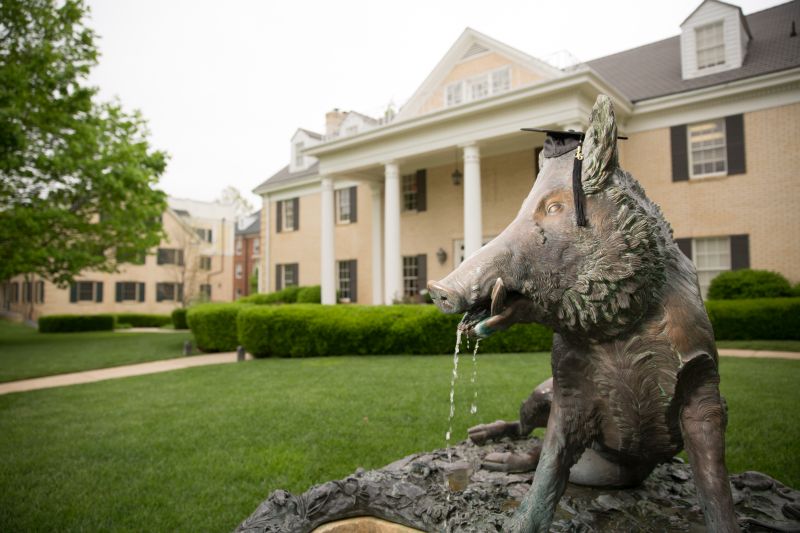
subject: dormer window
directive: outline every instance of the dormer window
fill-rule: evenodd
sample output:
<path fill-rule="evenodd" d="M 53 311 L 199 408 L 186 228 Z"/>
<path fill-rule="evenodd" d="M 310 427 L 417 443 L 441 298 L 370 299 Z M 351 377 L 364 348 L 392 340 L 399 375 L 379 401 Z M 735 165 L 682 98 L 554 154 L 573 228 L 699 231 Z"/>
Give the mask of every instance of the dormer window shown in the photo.
<path fill-rule="evenodd" d="M 703 69 L 725 64 L 725 51 L 723 29 L 723 21 L 719 21 L 714 23 L 699 27 L 695 29 L 697 61 L 697 69 Z"/>
<path fill-rule="evenodd" d="M 504 67 L 466 80 L 462 80 L 449 84 L 445 90 L 445 103 L 446 107 L 458 105 L 465 102 L 478 100 L 510 90 L 511 86 L 510 79 L 510 67 Z"/>
<path fill-rule="evenodd" d="M 304 146 L 304 142 L 295 143 L 294 164 L 297 167 L 304 167 L 304 156 L 302 153 Z"/>

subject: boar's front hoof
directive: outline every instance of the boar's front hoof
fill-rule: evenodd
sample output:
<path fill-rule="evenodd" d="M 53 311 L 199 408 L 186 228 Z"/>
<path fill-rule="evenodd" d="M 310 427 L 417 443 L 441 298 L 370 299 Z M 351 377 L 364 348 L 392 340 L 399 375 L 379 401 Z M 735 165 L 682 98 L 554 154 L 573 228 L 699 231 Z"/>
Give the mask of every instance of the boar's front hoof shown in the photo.
<path fill-rule="evenodd" d="M 497 440 L 505 437 L 509 437 L 513 439 L 521 437 L 520 430 L 520 426 L 519 422 L 507 422 L 502 420 L 498 420 L 492 423 L 477 425 L 468 429 L 468 436 L 471 441 L 477 445 L 481 445 L 485 443 L 489 440 Z"/>

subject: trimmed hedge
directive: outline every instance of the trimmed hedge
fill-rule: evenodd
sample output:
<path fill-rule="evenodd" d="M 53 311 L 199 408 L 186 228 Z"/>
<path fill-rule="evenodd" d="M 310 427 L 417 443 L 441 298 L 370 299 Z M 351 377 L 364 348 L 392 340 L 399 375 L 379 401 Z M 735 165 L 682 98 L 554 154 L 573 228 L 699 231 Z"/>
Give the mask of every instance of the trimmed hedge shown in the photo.
<path fill-rule="evenodd" d="M 53 315 L 43 316 L 38 319 L 39 332 L 44 333 L 63 333 L 93 331 L 113 331 L 115 323 L 115 317 L 110 314 L 99 314 L 95 315 Z"/>
<path fill-rule="evenodd" d="M 800 340 L 800 298 L 773 298 L 772 299 L 726 300 L 707 301 L 706 306 L 717 340 Z"/>
<path fill-rule="evenodd" d="M 260 293 L 241 298 L 237 302 L 261 305 L 265 305 L 297 303 L 302 294 L 303 301 L 301 303 L 320 303 L 320 286 L 311 286 L 307 287 L 291 286 L 275 292 L 269 293 Z"/>
<path fill-rule="evenodd" d="M 187 315 L 187 323 L 193 334 L 198 348 L 205 352 L 234 351 L 238 345 L 236 318 L 240 311 L 250 308 L 248 304 L 234 303 L 210 303 L 193 306 L 189 309 Z"/>
<path fill-rule="evenodd" d="M 714 278 L 709 286 L 708 295 L 708 300 L 756 299 L 761 298 L 791 297 L 793 292 L 790 284 L 784 276 L 776 272 L 764 270 L 743 269 L 724 272 Z"/>
<path fill-rule="evenodd" d="M 308 303 L 321 304 L 321 288 L 318 284 L 317 286 L 312 286 L 301 288 L 297 295 L 296 303 Z"/>
<path fill-rule="evenodd" d="M 177 308 L 172 311 L 171 316 L 172 323 L 175 329 L 180 330 L 184 330 L 189 328 L 187 321 L 187 308 Z"/>
<path fill-rule="evenodd" d="M 299 304 L 291 306 L 253 306 L 242 310 L 237 317 L 238 339 L 247 351 L 257 357 L 275 356 L 286 357 L 301 357 L 334 355 L 437 354 L 452 353 L 455 344 L 456 330 L 461 315 L 444 315 L 436 307 L 413 305 L 376 306 L 349 305 L 345 306 L 322 306 Z M 540 325 L 528 324 L 514 326 L 505 332 L 481 341 L 482 352 L 525 352 L 550 350 L 552 342 L 552 331 Z"/>
<path fill-rule="evenodd" d="M 128 324 L 134 327 L 161 327 L 172 323 L 172 319 L 169 315 L 134 313 L 119 313 L 114 315 L 118 324 Z"/>

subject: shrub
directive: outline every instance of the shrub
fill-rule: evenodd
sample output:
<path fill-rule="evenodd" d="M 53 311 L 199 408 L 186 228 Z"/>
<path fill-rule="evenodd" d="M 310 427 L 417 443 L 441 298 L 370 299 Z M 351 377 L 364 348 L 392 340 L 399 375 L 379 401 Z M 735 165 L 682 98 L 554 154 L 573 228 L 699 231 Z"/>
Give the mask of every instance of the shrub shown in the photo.
<path fill-rule="evenodd" d="M 318 285 L 314 286 L 304 287 L 298 291 L 296 301 L 298 303 L 314 303 L 318 304 L 321 303 L 321 287 Z"/>
<path fill-rule="evenodd" d="M 322 306 L 298 304 L 294 306 L 252 306 L 242 311 L 237 318 L 238 335 L 240 342 L 248 352 L 258 357 L 272 356 L 291 357 L 325 356 L 329 355 L 435 354 L 453 353 L 457 325 L 461 316 L 444 314 L 434 307 L 410 305 L 380 306 Z M 483 340 L 481 344 L 483 352 L 521 352 L 550 350 L 553 335 L 547 328 L 537 325 L 516 325 L 505 332 Z"/>
<path fill-rule="evenodd" d="M 133 327 L 161 327 L 170 324 L 172 321 L 170 315 L 136 313 L 119 313 L 114 315 L 118 324 L 128 324 Z"/>
<path fill-rule="evenodd" d="M 291 286 L 276 292 L 268 293 L 261 293 L 252 295 L 239 299 L 238 302 L 245 303 L 249 303 L 259 305 L 267 305 L 285 303 L 296 303 L 298 295 L 305 287 Z"/>
<path fill-rule="evenodd" d="M 110 314 L 99 314 L 95 315 L 52 315 L 40 317 L 38 320 L 39 331 L 42 333 L 61 333 L 91 331 L 113 331 L 115 322 L 114 316 Z"/>
<path fill-rule="evenodd" d="M 800 298 L 774 298 L 772 299 L 733 300 L 706 301 L 706 306 L 717 340 L 795 340 L 800 339 Z"/>
<path fill-rule="evenodd" d="M 792 297 L 792 288 L 786 278 L 779 273 L 763 270 L 742 269 L 740 270 L 724 272 L 715 277 L 711 282 L 708 293 L 708 300 L 723 300 L 785 297 Z"/>
<path fill-rule="evenodd" d="M 179 329 L 183 330 L 188 329 L 187 316 L 187 308 L 177 308 L 172 311 L 171 316 L 172 323 L 175 329 Z"/>
<path fill-rule="evenodd" d="M 240 311 L 250 307 L 239 303 L 210 303 L 193 306 L 189 309 L 187 315 L 187 322 L 193 334 L 199 349 L 206 352 L 231 351 L 235 350 L 239 344 L 237 336 L 236 318 Z"/>
<path fill-rule="evenodd" d="M 800 283 L 796 283 L 792 288 L 792 296 L 795 297 L 800 297 Z"/>

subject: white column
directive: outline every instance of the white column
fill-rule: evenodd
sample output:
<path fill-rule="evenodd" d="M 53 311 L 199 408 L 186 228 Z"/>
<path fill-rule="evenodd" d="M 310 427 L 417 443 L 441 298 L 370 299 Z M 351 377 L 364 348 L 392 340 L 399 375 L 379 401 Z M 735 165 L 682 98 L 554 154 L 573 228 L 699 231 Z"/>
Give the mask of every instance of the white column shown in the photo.
<path fill-rule="evenodd" d="M 269 292 L 269 286 L 271 268 L 270 261 L 270 236 L 272 217 L 270 201 L 270 196 L 264 195 L 263 199 L 261 217 L 262 217 L 260 234 L 261 242 L 261 261 L 260 259 L 261 270 L 258 283 L 258 292 L 263 293 Z"/>
<path fill-rule="evenodd" d="M 389 304 L 402 298 L 402 262 L 400 244 L 400 183 L 399 168 L 397 163 L 392 162 L 385 165 L 385 202 L 384 215 L 385 219 L 384 230 L 384 303 Z"/>
<path fill-rule="evenodd" d="M 471 144 L 463 147 L 464 155 L 464 255 L 465 259 L 478 250 L 482 245 L 481 183 L 480 168 L 480 153 L 477 144 Z"/>
<path fill-rule="evenodd" d="M 323 177 L 321 181 L 321 255 L 320 263 L 321 275 L 321 304 L 336 304 L 335 246 L 334 193 L 333 177 Z"/>
<path fill-rule="evenodd" d="M 382 184 L 378 182 L 373 182 L 370 184 L 371 190 L 371 202 L 372 212 L 371 225 L 372 237 L 371 241 L 372 255 L 372 301 L 373 305 L 379 305 L 383 303 L 383 285 L 382 280 L 383 276 L 382 253 L 382 230 L 383 232 L 381 201 Z"/>

